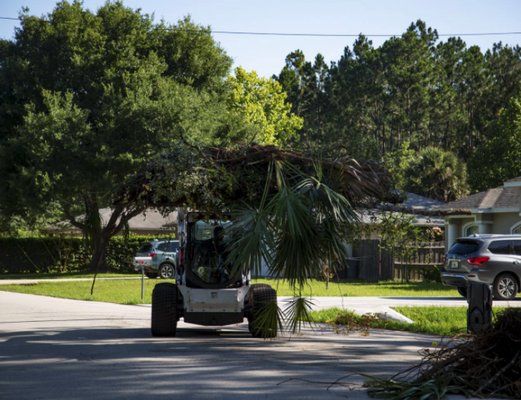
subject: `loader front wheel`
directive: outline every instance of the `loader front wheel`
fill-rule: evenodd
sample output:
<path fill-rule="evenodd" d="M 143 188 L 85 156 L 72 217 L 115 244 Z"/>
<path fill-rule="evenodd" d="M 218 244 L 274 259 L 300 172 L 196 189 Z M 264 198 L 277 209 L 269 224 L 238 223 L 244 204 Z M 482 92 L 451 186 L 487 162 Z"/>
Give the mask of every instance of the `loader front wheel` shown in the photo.
<path fill-rule="evenodd" d="M 250 295 L 249 299 L 250 303 L 250 312 L 248 316 L 248 323 L 249 330 L 253 337 L 266 338 L 273 338 L 277 336 L 278 319 L 277 296 L 276 290 L 270 287 L 269 285 L 262 284 L 260 285 L 252 285 L 250 289 Z"/>
<path fill-rule="evenodd" d="M 158 337 L 176 336 L 177 321 L 177 312 L 178 290 L 177 285 L 170 283 L 160 283 L 155 286 L 152 295 L 152 304 L 151 327 L 152 335 Z"/>

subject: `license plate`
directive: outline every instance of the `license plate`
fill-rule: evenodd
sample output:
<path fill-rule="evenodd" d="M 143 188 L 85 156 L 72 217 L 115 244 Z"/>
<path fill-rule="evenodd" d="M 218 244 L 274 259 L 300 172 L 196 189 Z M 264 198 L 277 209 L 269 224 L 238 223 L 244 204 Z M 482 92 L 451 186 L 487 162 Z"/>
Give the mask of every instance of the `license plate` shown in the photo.
<path fill-rule="evenodd" d="M 133 261 L 134 266 L 138 267 L 147 266 L 148 266 L 152 264 L 152 260 L 151 257 L 135 257 Z"/>
<path fill-rule="evenodd" d="M 459 262 L 455 260 L 451 260 L 453 261 L 450 261 L 449 266 L 450 269 L 458 269 L 459 267 Z"/>

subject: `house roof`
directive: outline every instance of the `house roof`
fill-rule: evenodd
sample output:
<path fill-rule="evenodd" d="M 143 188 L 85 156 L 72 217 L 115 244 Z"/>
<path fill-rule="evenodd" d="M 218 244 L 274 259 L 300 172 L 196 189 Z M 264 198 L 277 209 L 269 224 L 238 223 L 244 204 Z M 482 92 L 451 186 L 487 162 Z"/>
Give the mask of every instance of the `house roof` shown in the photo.
<path fill-rule="evenodd" d="M 508 185 L 508 182 L 517 182 L 521 183 L 521 176 L 513 180 L 505 182 L 505 186 L 490 189 L 466 197 L 455 201 L 449 202 L 441 208 L 444 210 L 456 209 L 469 211 L 475 209 L 486 209 L 490 210 L 507 209 L 519 209 L 521 205 L 521 185 Z"/>
<path fill-rule="evenodd" d="M 165 215 L 154 209 L 147 209 L 146 211 L 130 219 L 128 224 L 130 232 L 141 233 L 175 232 L 177 228 L 177 212 L 173 212 Z M 67 221 L 62 221 L 55 225 L 47 228 L 46 230 L 50 232 L 55 232 L 66 231 L 70 232 L 77 231 L 77 228 L 72 227 Z M 107 223 L 110 217 L 112 212 L 110 208 L 104 208 L 99 210 L 103 225 Z"/>
<path fill-rule="evenodd" d="M 129 220 L 129 229 L 132 231 L 159 231 L 157 230 L 174 231 L 177 229 L 177 212 L 173 212 L 163 216 L 158 210 L 148 209 L 143 213 Z M 110 210 L 107 210 L 107 218 L 101 213 L 103 220 L 107 222 L 110 215 Z"/>
<path fill-rule="evenodd" d="M 377 223 L 381 222 L 386 213 L 401 214 L 409 215 L 413 217 L 412 224 L 420 226 L 439 226 L 444 225 L 444 220 L 441 214 L 440 209 L 445 203 L 434 199 L 425 197 L 414 193 L 407 192 L 404 199 L 401 203 L 393 205 L 388 204 L 382 205 L 377 209 L 358 210 L 358 214 L 361 221 L 366 224 Z"/>
<path fill-rule="evenodd" d="M 435 199 L 429 198 L 413 193 L 407 192 L 406 195 L 407 196 L 403 203 L 401 204 L 404 208 L 411 209 L 414 211 L 429 210 L 434 210 L 438 209 L 444 205 L 445 203 L 441 201 Z"/>

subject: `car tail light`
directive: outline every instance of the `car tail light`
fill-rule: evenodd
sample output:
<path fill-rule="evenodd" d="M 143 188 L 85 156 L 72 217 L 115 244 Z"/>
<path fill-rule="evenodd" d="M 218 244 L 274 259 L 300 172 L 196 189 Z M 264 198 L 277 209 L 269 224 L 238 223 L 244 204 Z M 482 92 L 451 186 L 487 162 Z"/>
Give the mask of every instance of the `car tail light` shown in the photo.
<path fill-rule="evenodd" d="M 147 255 L 150 257 L 154 257 L 158 254 L 155 252 L 151 252 Z"/>
<path fill-rule="evenodd" d="M 467 263 L 472 265 L 476 265 L 480 266 L 484 264 L 489 261 L 490 257 L 486 256 L 478 256 L 476 257 L 471 257 L 467 259 Z"/>

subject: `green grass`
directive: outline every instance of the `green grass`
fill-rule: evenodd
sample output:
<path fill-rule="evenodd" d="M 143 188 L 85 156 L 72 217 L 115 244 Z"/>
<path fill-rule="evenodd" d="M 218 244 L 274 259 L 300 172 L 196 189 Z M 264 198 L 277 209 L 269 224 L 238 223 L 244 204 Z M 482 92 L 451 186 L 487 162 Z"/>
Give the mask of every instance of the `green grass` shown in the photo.
<path fill-rule="evenodd" d="M 25 284 L 5 285 L 0 285 L 0 290 L 22 293 L 81 300 L 85 300 L 107 302 L 122 304 L 132 304 L 151 303 L 151 296 L 153 288 L 157 283 L 166 282 L 165 280 L 147 279 L 144 280 L 144 299 L 141 300 L 141 279 L 130 279 L 128 280 L 97 280 L 95 284 L 94 293 L 90 294 L 92 280 L 83 281 L 59 282 L 45 282 Z"/>
<path fill-rule="evenodd" d="M 90 295 L 91 280 L 87 281 L 55 282 L 43 282 L 26 285 L 0 285 L 0 290 L 13 291 L 26 293 L 85 300 L 101 301 L 124 304 L 150 303 L 153 286 L 161 281 L 145 279 L 145 296 L 142 302 L 140 296 L 141 280 L 137 279 L 104 281 L 98 278 L 95 286 L 94 295 Z M 438 296 L 458 296 L 456 290 L 436 283 L 409 283 L 391 282 L 369 283 L 362 282 L 344 283 L 330 282 L 327 288 L 324 281 L 311 280 L 302 292 L 302 296 L 411 296 L 415 297 Z M 295 294 L 286 282 L 270 279 L 260 279 L 253 282 L 260 283 L 267 283 L 276 288 L 279 296 L 291 296 Z M 100 274 L 97 278 L 114 277 L 120 277 L 123 275 L 113 274 Z M 68 275 L 67 278 L 92 278 L 92 276 L 82 275 Z M 139 274 L 127 275 L 138 279 Z M 41 274 L 37 278 L 42 279 Z M 52 276 L 56 278 L 61 276 Z"/>
<path fill-rule="evenodd" d="M 308 284 L 304 289 L 302 295 L 307 296 L 389 296 L 432 297 L 460 297 L 455 289 L 438 283 L 422 282 L 407 282 L 388 281 L 376 283 L 358 282 L 333 282 L 332 280 L 326 288 L 326 281 L 310 280 Z M 267 283 L 276 288 L 279 296 L 290 296 L 294 294 L 287 283 L 280 280 L 266 279 L 261 279 L 254 281 L 260 283 Z"/>
<path fill-rule="evenodd" d="M 72 273 L 42 273 L 20 274 L 0 274 L 0 280 L 5 279 L 13 280 L 36 279 L 63 279 L 86 278 L 91 278 L 95 275 L 92 273 L 85 273 L 76 272 Z M 136 274 L 106 273 L 99 273 L 97 278 L 115 278 L 136 277 Z"/>
<path fill-rule="evenodd" d="M 313 312 L 312 317 L 315 322 L 325 322 L 331 324 L 336 325 L 337 329 L 349 331 L 354 330 L 366 331 L 370 328 L 388 329 L 445 336 L 452 336 L 465 333 L 467 328 L 467 307 L 451 307 L 423 306 L 421 307 L 395 307 L 394 309 L 415 322 L 411 324 L 395 321 L 391 321 L 379 320 L 370 316 L 359 316 L 349 311 L 338 309 L 331 309 Z"/>

